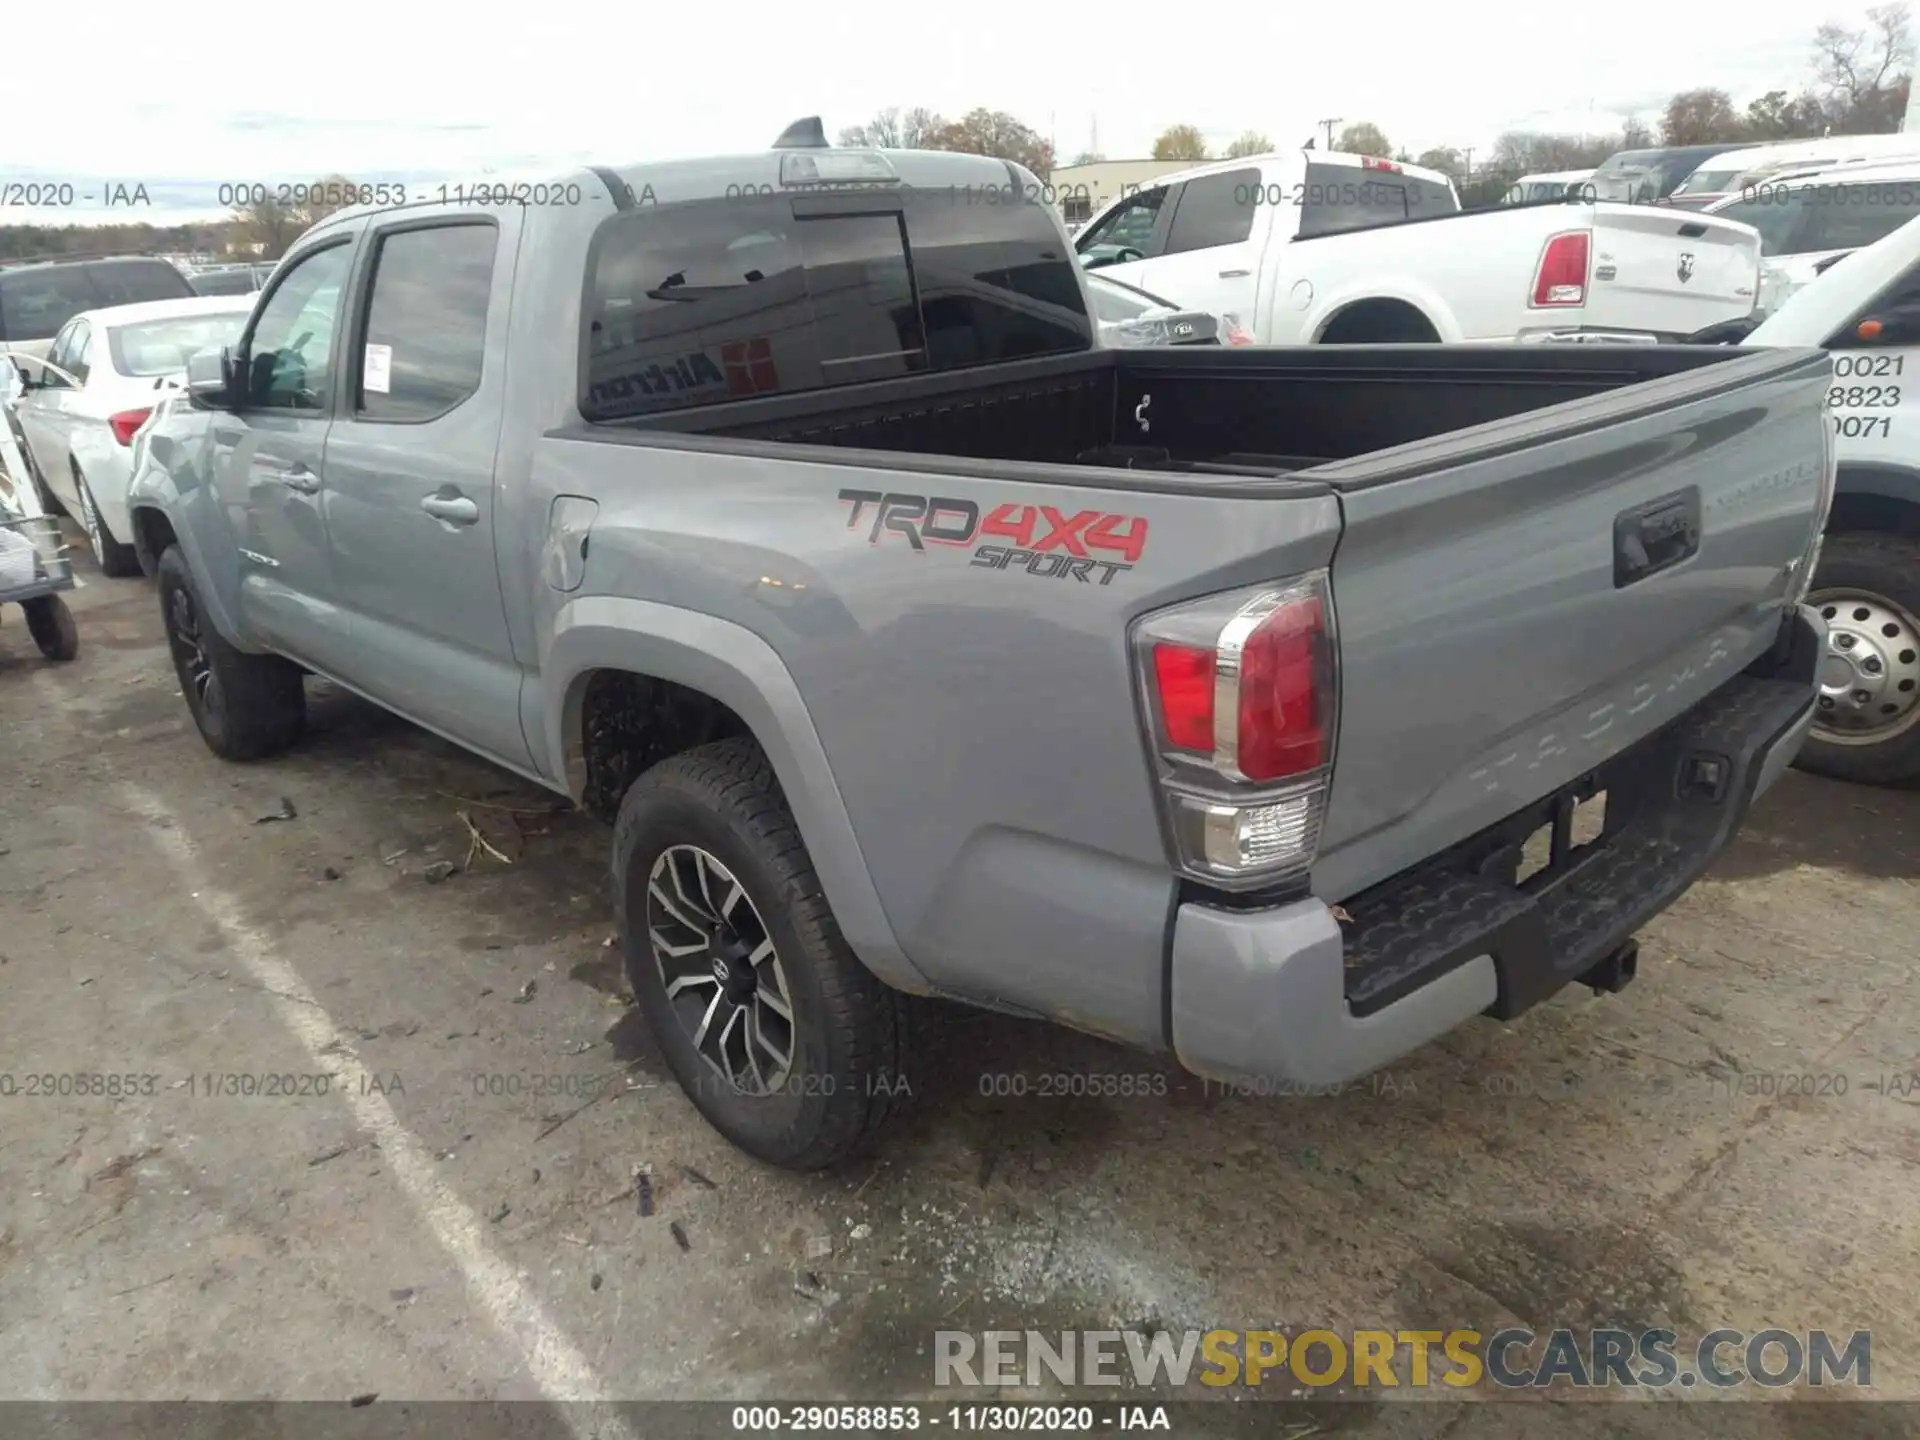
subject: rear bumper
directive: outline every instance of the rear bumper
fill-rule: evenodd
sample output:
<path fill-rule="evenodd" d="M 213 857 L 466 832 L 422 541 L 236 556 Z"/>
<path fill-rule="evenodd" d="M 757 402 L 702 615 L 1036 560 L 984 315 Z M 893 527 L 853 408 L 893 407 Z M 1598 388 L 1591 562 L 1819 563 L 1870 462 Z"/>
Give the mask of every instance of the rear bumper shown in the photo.
<path fill-rule="evenodd" d="M 1790 766 L 1812 722 L 1825 623 L 1804 605 L 1789 619 L 1769 656 L 1664 728 L 1565 790 L 1344 904 L 1352 920 L 1344 926 L 1316 898 L 1252 913 L 1188 903 L 1179 907 L 1171 942 L 1172 1042 L 1180 1061 L 1196 1073 L 1224 1080 L 1326 1085 L 1361 1077 L 1480 1013 L 1507 1020 L 1582 977 L 1598 987 L 1617 988 L 1631 973 L 1629 941 L 1636 930 L 1686 890 L 1730 840 L 1752 804 Z M 1606 826 L 1598 840 L 1564 855 L 1558 842 L 1553 867 L 1522 885 L 1513 882 L 1521 842 L 1544 824 L 1566 834 L 1575 799 L 1606 791 Z"/>

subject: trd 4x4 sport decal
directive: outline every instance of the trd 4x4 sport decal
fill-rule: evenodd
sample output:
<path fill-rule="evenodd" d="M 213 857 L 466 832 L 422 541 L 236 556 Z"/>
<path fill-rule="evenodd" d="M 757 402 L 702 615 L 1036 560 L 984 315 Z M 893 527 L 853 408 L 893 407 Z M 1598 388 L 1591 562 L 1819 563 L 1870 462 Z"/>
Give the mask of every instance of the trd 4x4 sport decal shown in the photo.
<path fill-rule="evenodd" d="M 925 555 L 928 546 L 971 546 L 983 539 L 1008 542 L 977 544 L 971 559 L 972 566 L 1106 586 L 1116 574 L 1133 569 L 1143 554 L 1149 530 L 1147 518 L 1085 509 L 1069 514 L 1047 504 L 1002 503 L 982 519 L 979 506 L 972 501 L 898 493 L 842 489 L 838 500 L 851 506 L 846 528 L 853 531 L 869 520 L 868 543 L 877 546 L 888 533 L 902 538 L 915 554 Z"/>

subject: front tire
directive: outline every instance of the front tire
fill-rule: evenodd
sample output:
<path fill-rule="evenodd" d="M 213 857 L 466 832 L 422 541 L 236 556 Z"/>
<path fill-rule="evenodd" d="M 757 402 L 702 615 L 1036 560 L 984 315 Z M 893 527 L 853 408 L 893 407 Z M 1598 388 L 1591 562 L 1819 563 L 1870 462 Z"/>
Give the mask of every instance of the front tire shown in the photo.
<path fill-rule="evenodd" d="M 797 1171 L 827 1168 L 859 1154 L 907 1108 L 915 1001 L 879 982 L 850 950 L 835 921 L 772 768 L 751 738 L 707 744 L 663 761 L 636 780 L 621 803 L 614 834 L 613 876 L 621 941 L 635 998 L 678 1081 L 708 1122 L 750 1155 Z"/>
<path fill-rule="evenodd" d="M 178 545 L 162 553 L 157 579 L 163 622 L 184 699 L 206 744 L 218 757 L 239 762 L 265 758 L 288 748 L 300 735 L 306 717 L 301 669 L 279 656 L 246 654 L 229 644 L 206 618 L 188 566 Z"/>
<path fill-rule="evenodd" d="M 1820 677 L 1821 692 L 1813 729 L 1796 762 L 1803 770 L 1857 783 L 1888 784 L 1920 778 L 1920 538 L 1862 531 L 1827 536 L 1808 600 L 1827 619 L 1829 634 Z"/>
<path fill-rule="evenodd" d="M 79 518 L 87 533 L 95 560 L 104 575 L 110 578 L 127 578 L 142 573 L 134 547 L 115 540 L 100 513 L 84 475 L 76 468 L 74 475 L 81 511 Z"/>

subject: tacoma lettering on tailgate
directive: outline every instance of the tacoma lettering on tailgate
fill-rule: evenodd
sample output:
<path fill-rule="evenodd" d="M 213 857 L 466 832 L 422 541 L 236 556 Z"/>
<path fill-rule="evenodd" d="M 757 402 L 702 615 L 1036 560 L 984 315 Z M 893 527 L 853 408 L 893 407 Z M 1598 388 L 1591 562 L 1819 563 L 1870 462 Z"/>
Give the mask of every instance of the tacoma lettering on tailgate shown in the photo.
<path fill-rule="evenodd" d="M 843 489 L 838 500 L 851 506 L 846 528 L 853 530 L 869 519 L 868 544 L 879 545 L 887 534 L 897 536 L 917 554 L 925 555 L 928 546 L 969 547 L 984 539 L 1007 542 L 977 544 L 971 559 L 972 566 L 1107 586 L 1116 574 L 1131 570 L 1143 555 L 1148 533 L 1148 519 L 1088 509 L 1067 513 L 1049 504 L 1003 503 L 983 517 L 976 502 L 949 498 Z"/>

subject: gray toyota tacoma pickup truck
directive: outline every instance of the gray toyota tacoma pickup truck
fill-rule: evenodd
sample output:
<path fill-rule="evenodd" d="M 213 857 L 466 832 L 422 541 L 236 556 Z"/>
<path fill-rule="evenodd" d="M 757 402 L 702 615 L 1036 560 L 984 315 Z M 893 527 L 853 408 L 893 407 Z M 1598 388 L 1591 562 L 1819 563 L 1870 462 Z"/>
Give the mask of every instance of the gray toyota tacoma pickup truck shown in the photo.
<path fill-rule="evenodd" d="M 1100 348 L 1068 237 L 1026 170 L 979 156 L 830 149 L 805 132 L 764 154 L 581 172 L 523 191 L 340 213 L 305 233 L 279 265 L 236 348 L 193 359 L 189 405 L 155 432 L 132 501 L 188 708 L 211 749 L 236 761 L 272 755 L 301 733 L 304 676 L 323 675 L 612 821 L 612 886 L 632 988 L 675 1073 L 706 1118 L 756 1157 L 797 1168 L 830 1165 L 868 1141 L 901 1103 L 928 995 L 1044 1018 L 1161 1052 L 1208 1077 L 1315 1086 L 1362 1075 L 1480 1013 L 1508 1020 L 1575 980 L 1612 992 L 1635 974 L 1634 930 L 1687 889 L 1797 752 L 1811 715 L 1823 623 L 1799 601 L 1833 481 L 1822 352 L 1673 347 Z"/>

